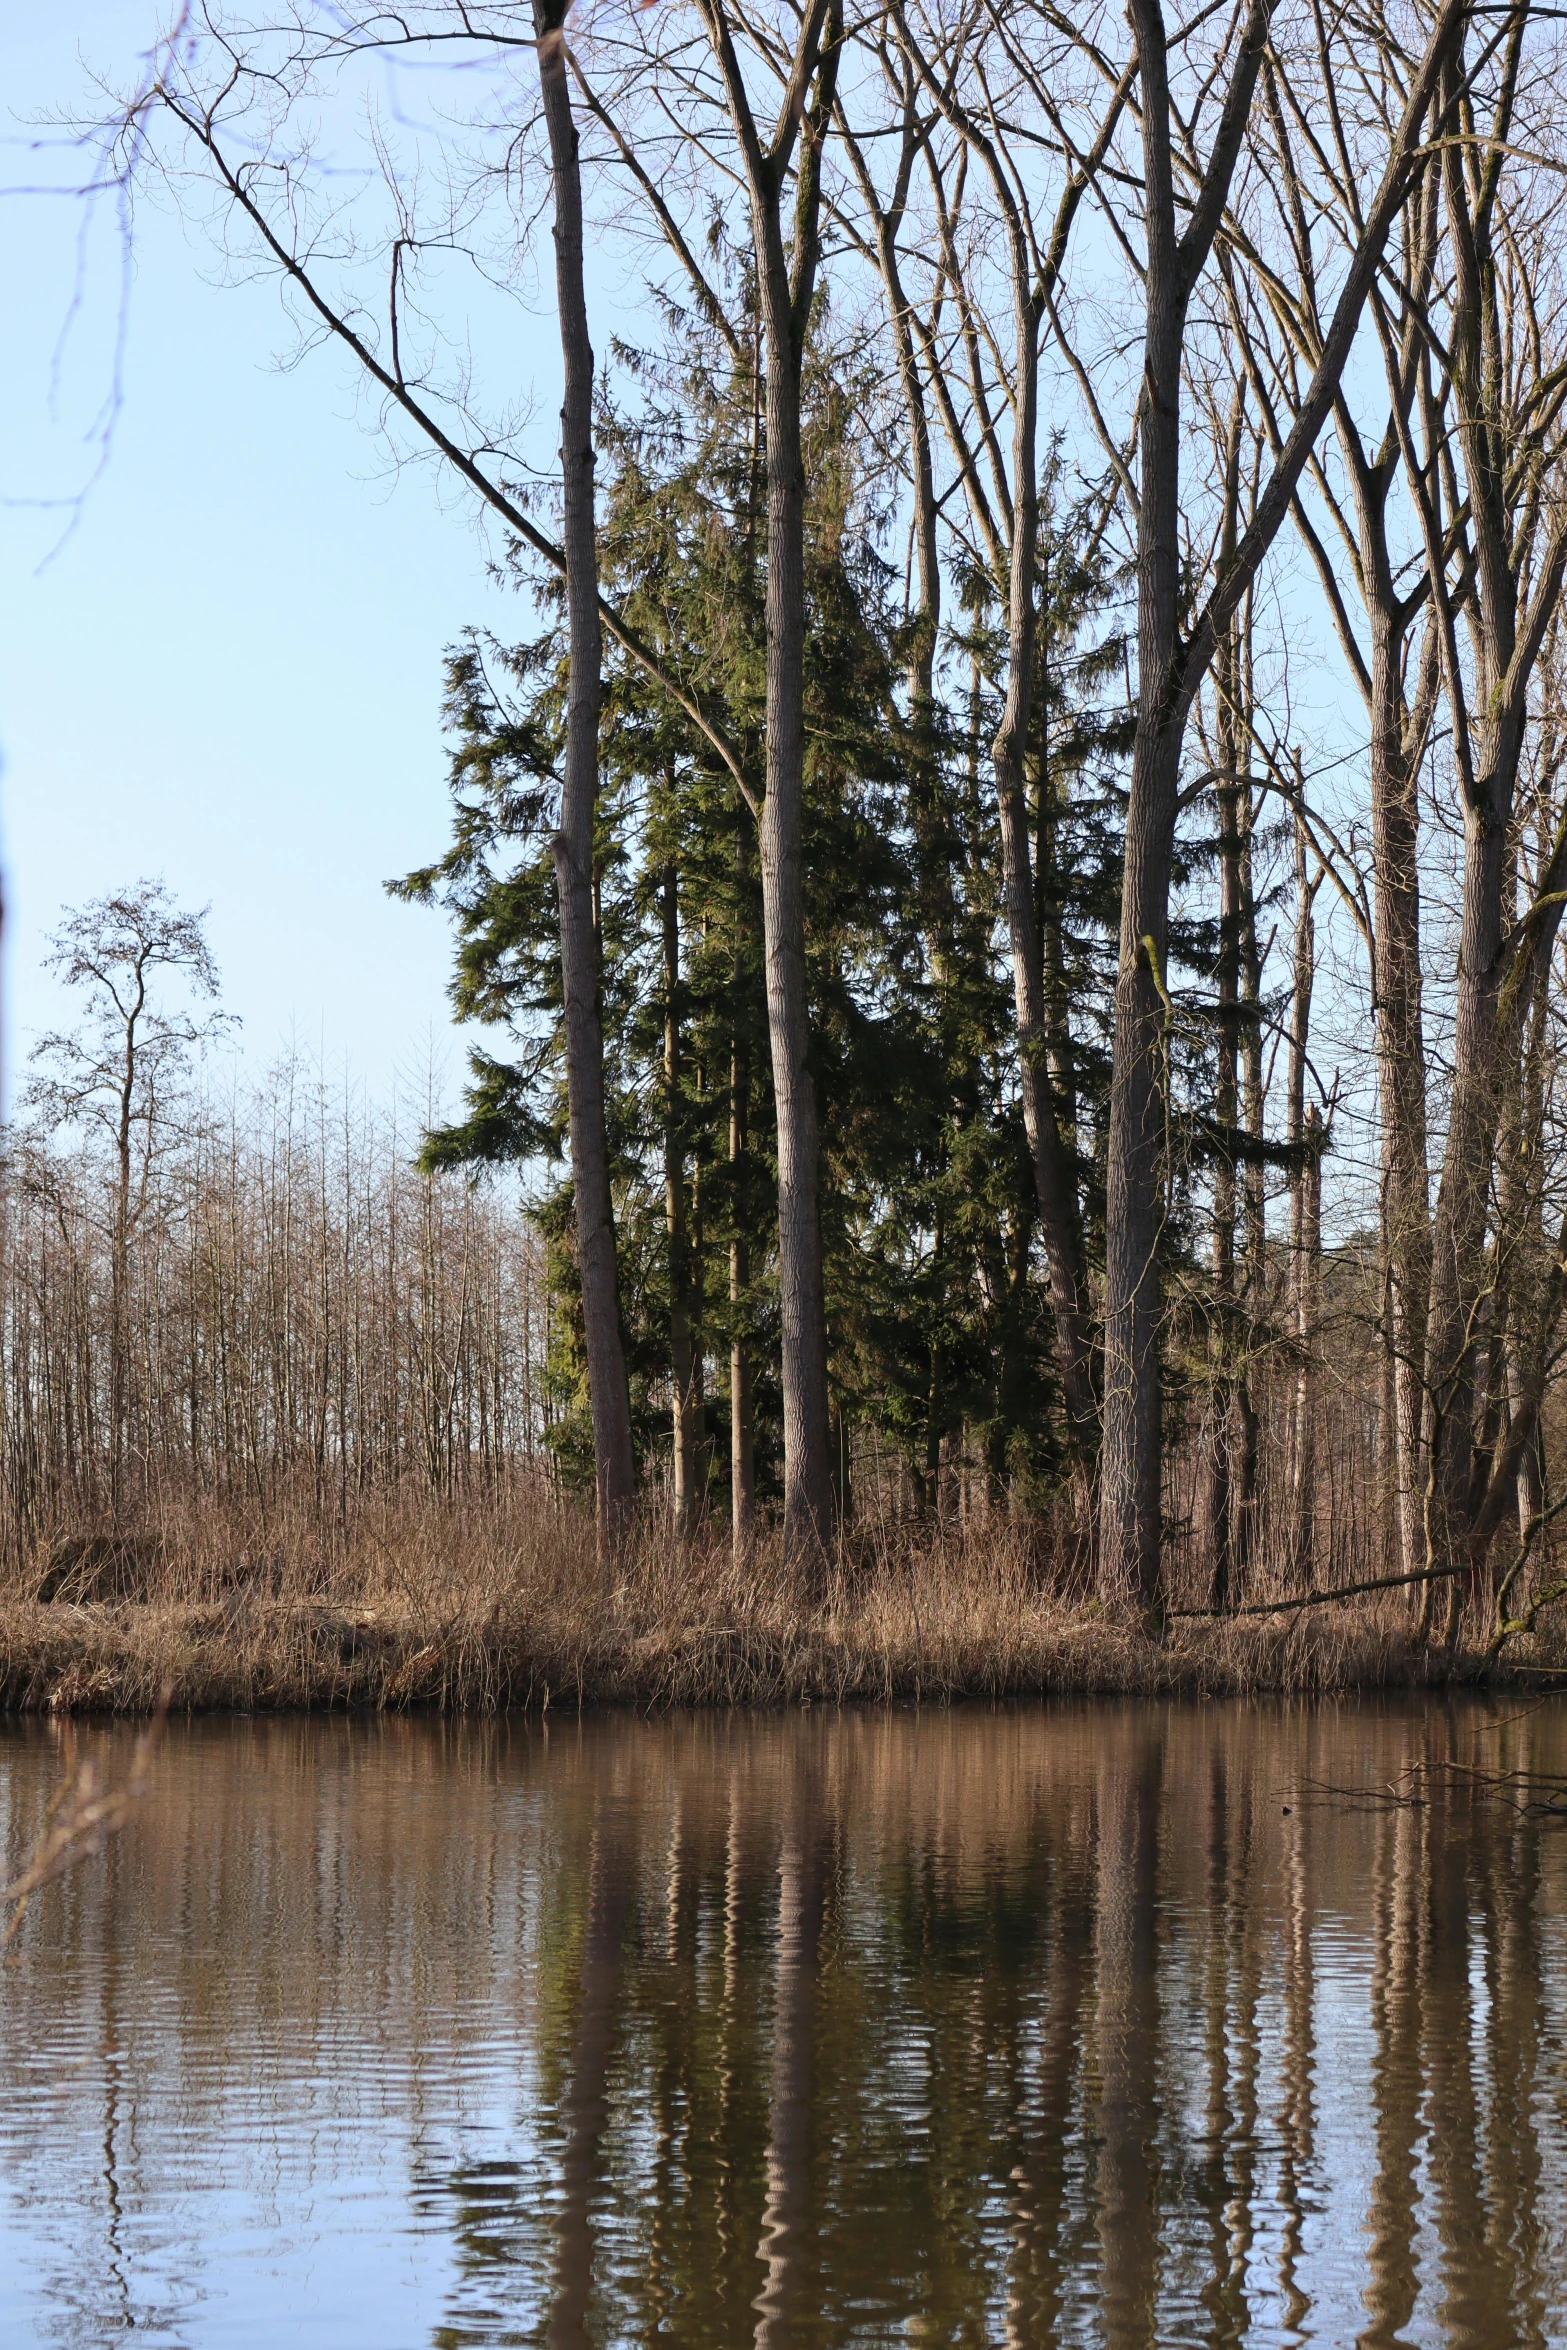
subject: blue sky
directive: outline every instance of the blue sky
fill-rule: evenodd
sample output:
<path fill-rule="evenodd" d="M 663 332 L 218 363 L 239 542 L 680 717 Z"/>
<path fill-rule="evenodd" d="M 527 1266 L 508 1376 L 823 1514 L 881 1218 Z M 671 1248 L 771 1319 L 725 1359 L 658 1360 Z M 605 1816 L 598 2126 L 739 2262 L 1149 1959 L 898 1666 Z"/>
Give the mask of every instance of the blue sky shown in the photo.
<path fill-rule="evenodd" d="M 79 211 L 70 201 L 9 193 L 0 214 L 0 299 L 9 362 L 0 379 L 0 808 L 8 904 L 5 1057 L 10 1090 L 32 1035 L 62 1010 L 39 960 L 57 910 L 144 874 L 161 875 L 187 905 L 211 904 L 210 933 L 249 1059 L 262 1062 L 290 1035 L 348 1061 L 378 1091 L 437 1048 L 458 1063 L 444 992 L 449 938 L 441 915 L 392 903 L 381 884 L 442 847 L 448 810 L 438 717 L 442 648 L 470 621 L 522 633 L 527 613 L 485 577 L 486 544 L 467 506 L 423 466 L 394 479 L 357 412 L 350 374 L 328 353 L 278 371 L 289 337 L 274 287 L 220 284 L 209 245 L 164 208 L 138 213 L 120 415 L 110 459 L 63 547 L 65 516 L 16 502 L 70 492 L 92 469 L 85 435 L 111 381 L 119 253 L 107 218 L 87 247 L 84 289 L 51 413 L 51 357 L 69 308 Z M 82 59 L 122 77 L 156 17 L 143 0 L 75 0 L 68 10 L 9 10 L 1 42 L 9 135 L 0 174 L 8 188 L 71 175 L 70 157 L 27 152 L 33 112 L 88 103 Z M 547 464 L 553 419 L 542 402 L 533 429 Z"/>

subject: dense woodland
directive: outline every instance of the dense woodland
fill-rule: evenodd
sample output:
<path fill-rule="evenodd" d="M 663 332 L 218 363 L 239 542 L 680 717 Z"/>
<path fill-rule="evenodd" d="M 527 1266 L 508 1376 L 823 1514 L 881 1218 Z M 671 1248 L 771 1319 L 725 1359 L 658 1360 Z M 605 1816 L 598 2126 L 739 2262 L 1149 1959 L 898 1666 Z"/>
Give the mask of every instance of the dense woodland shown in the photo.
<path fill-rule="evenodd" d="M 490 524 L 519 600 L 514 641 L 473 634 L 446 657 L 451 835 L 394 888 L 451 913 L 457 1009 L 478 1034 L 464 1103 L 411 1142 L 269 1093 L 170 1123 L 148 1091 L 125 1114 L 179 1212 L 128 1216 L 127 1135 L 87 1127 L 47 1049 L 10 1147 L 5 1460 L 14 1523 L 89 1458 L 105 1493 L 175 1453 L 206 1476 L 471 1479 L 541 1451 L 610 1529 L 649 1493 L 684 1533 L 729 1522 L 739 1553 L 775 1518 L 805 1587 L 858 1518 L 1036 1522 L 1042 1559 L 1156 1623 L 1172 1601 L 1221 1609 L 1346 1580 L 1396 1579 L 1426 1634 L 1524 1617 L 1550 1586 L 1554 1396 L 1567 1261 L 1559 931 L 1567 890 L 1562 704 L 1567 389 L 1560 27 L 1535 5 L 1234 6 L 1171 25 L 1153 0 L 1116 12 L 1016 0 L 671 9 L 295 6 L 275 25 L 217 1 L 184 15 L 99 138 L 107 178 L 188 212 L 243 270 L 275 273 L 315 383 L 353 376 L 397 462 L 430 461 Z M 206 984 L 188 938 L 168 982 Z"/>

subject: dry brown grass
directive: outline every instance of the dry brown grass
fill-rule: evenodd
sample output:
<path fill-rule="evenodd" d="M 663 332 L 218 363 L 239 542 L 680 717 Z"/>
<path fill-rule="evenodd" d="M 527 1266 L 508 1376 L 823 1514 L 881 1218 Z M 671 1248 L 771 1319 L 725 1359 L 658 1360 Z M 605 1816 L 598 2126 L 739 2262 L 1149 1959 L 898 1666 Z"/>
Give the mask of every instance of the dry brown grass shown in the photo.
<path fill-rule="evenodd" d="M 1037 1538 L 1005 1522 L 965 1534 L 905 1533 L 844 1548 L 822 1605 L 803 1604 L 773 1542 L 738 1567 L 719 1534 L 681 1544 L 652 1517 L 601 1558 L 586 1514 L 557 1507 L 542 1486 L 522 1484 L 446 1506 L 418 1493 L 367 1503 L 346 1527 L 306 1505 L 270 1512 L 170 1502 L 112 1538 L 101 1529 L 45 1545 L 0 1595 L 0 1708 L 148 1712 L 166 1688 L 175 1711 L 439 1706 L 453 1710 L 610 1704 L 718 1706 L 1065 1694 L 1319 1692 L 1422 1686 L 1478 1671 L 1474 1648 L 1445 1661 L 1411 1639 L 1409 1603 L 1401 1592 L 1280 1617 L 1176 1626 L 1162 1643 L 1105 1616 L 1040 1554 Z M 1526 1644 L 1524 1667 L 1564 1662 L 1560 1642 Z"/>

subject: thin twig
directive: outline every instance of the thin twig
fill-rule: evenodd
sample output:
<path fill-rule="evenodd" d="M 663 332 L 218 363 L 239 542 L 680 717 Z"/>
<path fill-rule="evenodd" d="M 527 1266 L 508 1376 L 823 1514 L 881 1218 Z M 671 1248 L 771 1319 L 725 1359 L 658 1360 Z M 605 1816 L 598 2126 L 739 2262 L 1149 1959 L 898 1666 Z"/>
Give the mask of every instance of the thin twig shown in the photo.
<path fill-rule="evenodd" d="M 9 1907 L 11 1914 L 0 1939 L 0 1950 L 12 1943 L 35 1894 L 75 1865 L 98 1853 L 125 1824 L 144 1795 L 152 1758 L 165 1728 L 171 1692 L 166 1684 L 155 1713 L 135 1742 L 129 1773 L 119 1784 L 101 1788 L 96 1761 L 89 1755 L 73 1761 L 72 1742 L 67 1744 L 65 1772 L 48 1808 L 40 1835 L 25 1866 L 14 1880 L 0 1890 L 0 1908 Z"/>

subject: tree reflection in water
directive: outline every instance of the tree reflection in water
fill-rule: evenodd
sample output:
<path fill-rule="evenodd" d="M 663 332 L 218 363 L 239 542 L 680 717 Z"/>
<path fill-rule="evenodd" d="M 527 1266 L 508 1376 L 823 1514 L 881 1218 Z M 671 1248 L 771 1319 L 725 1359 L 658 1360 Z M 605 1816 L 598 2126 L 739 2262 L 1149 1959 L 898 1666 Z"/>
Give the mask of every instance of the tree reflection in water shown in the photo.
<path fill-rule="evenodd" d="M 275 2341 L 690 2345 L 1291 2343 L 1546 2344 L 1567 2332 L 1567 1826 L 1498 1810 L 1448 1773 L 1423 1808 L 1362 1809 L 1301 1797 L 1313 1782 L 1386 1784 L 1412 1761 L 1562 1769 L 1567 1735 L 1552 1708 L 1118 1707 L 515 1725 L 213 1723 L 170 1733 L 142 1819 L 115 1856 L 41 1897 L 0 1996 L 0 2296 L 11 2341 Z M 0 1746 L 10 1857 L 25 1845 L 55 1780 L 47 1736 L 28 1730 Z"/>

